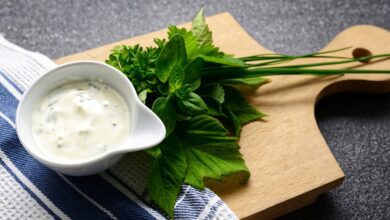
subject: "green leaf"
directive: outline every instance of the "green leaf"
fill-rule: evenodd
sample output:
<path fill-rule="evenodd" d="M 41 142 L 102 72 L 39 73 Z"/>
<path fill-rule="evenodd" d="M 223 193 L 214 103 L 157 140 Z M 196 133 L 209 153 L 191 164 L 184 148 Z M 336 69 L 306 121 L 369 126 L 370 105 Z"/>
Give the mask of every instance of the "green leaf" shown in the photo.
<path fill-rule="evenodd" d="M 185 73 L 184 84 L 189 84 L 192 86 L 192 90 L 196 90 L 201 84 L 201 77 L 203 65 L 203 59 L 198 57 L 197 58 L 191 61 L 185 68 Z"/>
<path fill-rule="evenodd" d="M 172 134 L 166 138 L 163 142 L 158 145 L 161 150 L 161 154 L 155 161 L 153 165 L 151 173 L 148 180 L 148 191 L 151 198 L 158 206 L 168 214 L 171 219 L 174 215 L 174 206 L 177 198 L 180 192 L 185 175 L 186 171 L 186 156 L 181 143 L 176 135 Z"/>
<path fill-rule="evenodd" d="M 174 35 L 178 34 L 182 36 L 184 40 L 185 44 L 186 51 L 188 60 L 191 60 L 195 58 L 198 54 L 198 47 L 197 40 L 191 31 L 189 31 L 184 28 L 179 28 L 176 26 L 169 26 L 168 29 L 168 38 L 171 39 Z"/>
<path fill-rule="evenodd" d="M 157 89 L 161 83 L 158 79 L 155 73 L 156 65 L 156 61 L 165 43 L 165 40 L 160 40 L 156 39 L 155 41 L 158 45 L 158 47 L 151 47 L 143 48 L 138 45 L 130 46 L 122 45 L 114 47 L 110 52 L 109 59 L 105 62 L 121 71 L 132 83 L 137 92 L 140 93 L 145 90 L 148 90 L 148 93 L 155 95 L 158 93 Z"/>
<path fill-rule="evenodd" d="M 169 91 L 169 85 L 167 84 L 161 84 L 159 85 L 158 85 L 157 89 L 160 93 L 162 95 L 168 95 Z"/>
<path fill-rule="evenodd" d="M 207 112 L 207 106 L 200 96 L 193 92 L 189 92 L 188 94 L 182 94 L 178 93 L 177 96 L 177 105 L 183 114 L 190 115 L 197 115 L 202 114 Z"/>
<path fill-rule="evenodd" d="M 192 22 L 192 29 L 191 29 L 194 34 L 194 35 L 199 36 L 205 35 L 209 35 L 210 38 L 211 33 L 209 33 L 207 25 L 205 21 L 204 13 L 204 9 L 202 8 L 195 17 Z"/>
<path fill-rule="evenodd" d="M 186 84 L 184 85 L 179 89 L 176 91 L 176 96 L 182 99 L 186 98 L 191 91 L 192 93 L 192 86 L 190 84 Z"/>
<path fill-rule="evenodd" d="M 176 66 L 184 67 L 187 61 L 187 56 L 183 37 L 177 34 L 172 37 L 164 47 L 161 52 L 157 60 L 156 67 L 156 74 L 159 80 L 164 83 L 168 80 L 172 72 L 175 70 Z"/>
<path fill-rule="evenodd" d="M 205 19 L 203 13 L 203 8 L 197 15 L 193 21 L 191 31 L 189 31 L 184 28 L 179 28 L 175 26 L 170 26 L 168 29 L 168 38 L 171 39 L 175 35 L 179 35 L 183 37 L 187 54 L 188 60 L 192 60 L 196 58 L 196 57 L 200 55 L 204 55 L 210 57 L 225 57 L 224 53 L 220 52 L 218 48 L 213 45 L 212 37 L 212 33 L 209 29 L 207 24 L 205 23 Z M 221 62 L 230 63 L 234 63 L 236 66 L 239 61 L 235 60 L 230 61 L 227 55 Z"/>
<path fill-rule="evenodd" d="M 222 104 L 223 103 L 225 99 L 225 95 L 224 88 L 219 84 L 213 84 L 215 85 L 206 86 L 201 88 L 199 92 L 199 94 L 203 97 L 211 98 L 218 102 L 220 104 Z"/>
<path fill-rule="evenodd" d="M 182 86 L 183 82 L 185 76 L 184 69 L 178 65 L 176 65 L 172 71 L 170 76 L 169 79 L 169 92 L 172 93 L 178 89 Z"/>
<path fill-rule="evenodd" d="M 207 114 L 213 116 L 217 116 L 226 117 L 224 112 L 222 111 L 222 107 L 220 103 L 219 103 L 214 99 L 206 97 L 203 98 L 208 108 Z"/>
<path fill-rule="evenodd" d="M 147 90 L 145 90 L 141 91 L 138 95 L 138 97 L 142 103 L 145 103 L 146 102 L 147 94 Z"/>
<path fill-rule="evenodd" d="M 218 57 L 223 56 L 223 52 L 219 52 L 219 49 L 213 45 L 212 37 L 212 33 L 209 29 L 207 24 L 206 24 L 204 15 L 203 10 L 204 9 L 201 9 L 194 19 L 192 23 L 192 26 L 191 30 L 193 34 L 196 39 L 198 47 L 198 54 L 201 54 L 209 56 L 216 56 Z"/>
<path fill-rule="evenodd" d="M 266 115 L 262 113 L 248 103 L 246 99 L 241 95 L 239 91 L 231 87 L 227 86 L 224 87 L 225 91 L 225 101 L 223 105 L 229 108 L 235 115 L 242 125 L 244 125 L 252 121 L 260 119 Z"/>
<path fill-rule="evenodd" d="M 219 82 L 225 85 L 242 85 L 247 86 L 252 88 L 256 88 L 269 82 L 270 82 L 270 80 L 262 77 L 251 77 L 249 78 L 236 78 L 219 80 Z"/>
<path fill-rule="evenodd" d="M 176 125 L 176 112 L 174 108 L 168 98 L 164 97 L 160 97 L 155 100 L 153 104 L 152 109 L 162 121 L 164 124 L 166 128 L 166 135 L 168 136 L 174 129 Z"/>
<path fill-rule="evenodd" d="M 149 148 L 145 150 L 145 152 L 154 158 L 158 158 L 161 154 L 161 150 L 159 146 L 154 146 L 156 147 Z"/>
<path fill-rule="evenodd" d="M 201 54 L 200 57 L 202 57 L 205 61 L 220 64 L 227 65 L 235 67 L 245 67 L 246 65 L 242 60 L 235 58 L 231 56 L 226 55 L 220 56 L 213 56 L 205 55 Z"/>
<path fill-rule="evenodd" d="M 185 182 L 199 189 L 204 189 L 204 178 L 210 178 L 219 180 L 223 176 L 238 172 L 245 172 L 244 182 L 249 178 L 249 172 L 239 151 L 239 147 L 237 143 L 237 138 L 233 137 L 227 136 L 228 132 L 218 120 L 208 115 L 200 115 L 193 118 L 183 124 L 181 130 L 182 140 L 184 140 L 184 146 L 187 158 L 187 171 L 185 179 Z"/>
<path fill-rule="evenodd" d="M 234 130 L 234 135 L 238 137 L 240 136 L 241 128 L 242 130 L 242 125 L 241 121 L 237 118 L 236 114 L 232 112 L 232 111 L 228 106 L 224 105 L 224 109 L 223 107 L 225 113 L 224 116 L 229 119 L 233 126 Z"/>

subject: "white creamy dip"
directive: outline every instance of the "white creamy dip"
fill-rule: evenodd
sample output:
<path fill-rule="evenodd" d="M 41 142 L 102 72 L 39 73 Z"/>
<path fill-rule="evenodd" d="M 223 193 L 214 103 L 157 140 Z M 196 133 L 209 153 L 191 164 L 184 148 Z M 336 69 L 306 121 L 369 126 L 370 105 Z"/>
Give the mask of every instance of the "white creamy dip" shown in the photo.
<path fill-rule="evenodd" d="M 114 90 L 105 84 L 94 81 L 80 81 L 66 84 L 51 91 L 36 107 L 32 113 L 32 129 L 34 140 L 43 153 L 49 156 L 60 160 L 77 161 L 93 157 L 103 153 L 108 149 L 116 146 L 122 142 L 129 134 L 129 110 L 123 98 Z"/>

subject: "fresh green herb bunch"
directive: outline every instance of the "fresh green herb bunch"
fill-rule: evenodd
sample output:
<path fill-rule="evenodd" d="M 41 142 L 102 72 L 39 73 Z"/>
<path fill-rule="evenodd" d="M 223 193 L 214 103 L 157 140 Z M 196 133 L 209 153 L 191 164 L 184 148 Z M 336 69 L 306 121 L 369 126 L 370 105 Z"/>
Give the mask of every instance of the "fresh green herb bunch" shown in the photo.
<path fill-rule="evenodd" d="M 278 54 L 267 54 L 238 58 L 225 54 L 212 44 L 212 36 L 201 10 L 194 19 L 190 30 L 173 26 L 168 27 L 168 41 L 155 39 L 156 47 L 143 48 L 137 45 L 133 46 L 119 46 L 115 47 L 106 62 L 122 71 L 129 78 L 136 89 L 141 100 L 147 104 L 160 118 L 166 127 L 167 135 L 164 141 L 157 146 L 146 151 L 152 158 L 152 168 L 148 183 L 148 191 L 152 200 L 172 218 L 174 205 L 184 182 L 200 189 L 204 189 L 204 179 L 209 178 L 219 180 L 224 176 L 240 172 L 241 182 L 246 182 L 250 176 L 249 171 L 239 151 L 238 140 L 242 126 L 250 122 L 261 119 L 265 115 L 250 105 L 237 88 L 244 87 L 255 89 L 269 81 L 263 76 L 308 74 L 317 75 L 329 75 L 349 73 L 390 73 L 390 70 L 320 69 L 309 69 L 315 67 L 327 65 L 334 65 L 367 60 L 380 57 L 389 57 L 390 53 L 359 58 L 349 58 L 326 55 L 335 51 L 330 51 L 299 56 L 293 56 Z M 315 59 L 317 58 L 337 58 L 341 61 L 314 63 L 300 65 L 280 65 L 295 59 Z"/>
<path fill-rule="evenodd" d="M 120 45 L 113 48 L 110 55 L 108 60 L 106 62 L 111 65 L 115 67 L 124 73 L 131 81 L 137 92 L 138 93 L 144 92 L 151 93 L 156 93 L 159 87 L 162 83 L 158 80 L 155 73 L 156 69 L 156 61 L 162 49 L 166 43 L 166 39 L 155 39 L 154 41 L 157 47 L 148 47 L 145 49 L 139 46 L 138 44 L 133 46 Z"/>
<path fill-rule="evenodd" d="M 162 143 L 155 147 L 146 151 L 153 157 L 153 163 L 148 185 L 148 191 L 153 201 L 171 217 L 173 217 L 173 208 L 177 197 L 184 182 L 200 189 L 204 188 L 204 178 L 220 179 L 223 175 L 227 175 L 237 172 L 243 172 L 243 183 L 249 178 L 249 172 L 239 151 L 238 139 L 241 126 L 251 121 L 259 119 L 264 115 L 248 104 L 242 95 L 230 85 L 243 82 L 225 76 L 221 81 L 214 77 L 212 81 L 202 81 L 202 77 L 205 67 L 215 67 L 223 65 L 227 65 L 236 67 L 245 66 L 244 62 L 221 52 L 212 44 L 212 37 L 201 10 L 196 17 L 191 30 L 170 26 L 168 33 L 168 41 L 160 40 L 155 40 L 157 47 L 150 47 L 145 50 L 138 46 L 119 46 L 115 47 L 106 62 L 122 71 L 129 78 L 144 102 L 152 104 L 148 105 L 163 121 L 167 131 L 167 137 Z M 256 79 L 252 86 L 263 84 L 268 81 L 255 76 L 251 78 Z M 235 129 L 230 131 L 220 122 L 221 117 Z"/>

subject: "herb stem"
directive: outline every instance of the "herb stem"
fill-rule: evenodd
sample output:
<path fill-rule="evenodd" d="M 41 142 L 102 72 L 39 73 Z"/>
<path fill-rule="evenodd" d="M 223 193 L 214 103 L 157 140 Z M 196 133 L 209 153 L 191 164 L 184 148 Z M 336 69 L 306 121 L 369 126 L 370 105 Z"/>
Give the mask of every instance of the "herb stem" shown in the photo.
<path fill-rule="evenodd" d="M 343 48 L 334 50 L 320 52 L 307 54 L 303 55 L 296 56 L 280 54 L 262 54 L 244 57 L 241 57 L 240 59 L 246 62 L 247 61 L 255 61 L 267 59 L 281 59 L 279 58 L 285 59 L 289 59 L 308 58 L 333 58 L 348 59 L 348 57 L 330 56 L 320 56 L 321 54 L 325 54 L 337 52 L 349 49 L 352 47 L 347 47 Z"/>
<path fill-rule="evenodd" d="M 321 66 L 332 65 L 336 65 L 348 63 L 360 61 L 364 61 L 376 58 L 381 58 L 385 57 L 389 58 L 390 56 L 390 54 L 380 54 L 378 55 L 372 55 L 359 58 L 351 58 L 347 60 L 341 61 L 326 62 L 314 63 L 298 65 L 283 66 L 283 68 L 299 68 L 308 67 Z"/>
<path fill-rule="evenodd" d="M 251 69 L 244 71 L 248 74 L 246 74 L 240 77 L 244 77 L 270 76 L 279 75 L 308 75 L 306 74 L 313 75 L 328 75 L 349 74 L 347 73 L 354 74 L 390 74 L 390 70 L 367 70 L 345 69 L 331 69 L 327 70 L 323 69 L 312 69 L 290 68 L 280 68 L 274 67 L 276 68 L 263 68 Z"/>

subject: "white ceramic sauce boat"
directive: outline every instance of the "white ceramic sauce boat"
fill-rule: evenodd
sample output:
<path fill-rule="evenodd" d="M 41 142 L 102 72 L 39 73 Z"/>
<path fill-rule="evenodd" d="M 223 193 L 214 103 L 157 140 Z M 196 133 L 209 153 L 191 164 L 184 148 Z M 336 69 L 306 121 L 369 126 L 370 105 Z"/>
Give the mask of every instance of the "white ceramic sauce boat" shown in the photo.
<path fill-rule="evenodd" d="M 139 100 L 136 92 L 130 81 L 118 70 L 102 62 L 90 61 L 79 61 L 58 66 L 40 77 L 34 83 L 24 94 L 18 106 L 16 116 L 16 128 L 19 139 L 26 150 L 36 159 L 48 167 L 58 172 L 69 175 L 77 176 L 90 175 L 103 171 L 113 165 L 126 153 L 146 149 L 155 146 L 164 139 L 166 132 L 165 128 L 161 120 L 147 107 Z M 31 123 L 31 114 L 35 105 L 40 102 L 45 95 L 57 86 L 74 80 L 101 80 L 119 93 L 123 98 L 128 106 L 130 119 L 130 132 L 125 140 L 119 145 L 111 148 L 100 155 L 86 160 L 74 162 L 72 161 L 58 161 L 44 154 L 36 144 L 33 137 Z"/>

